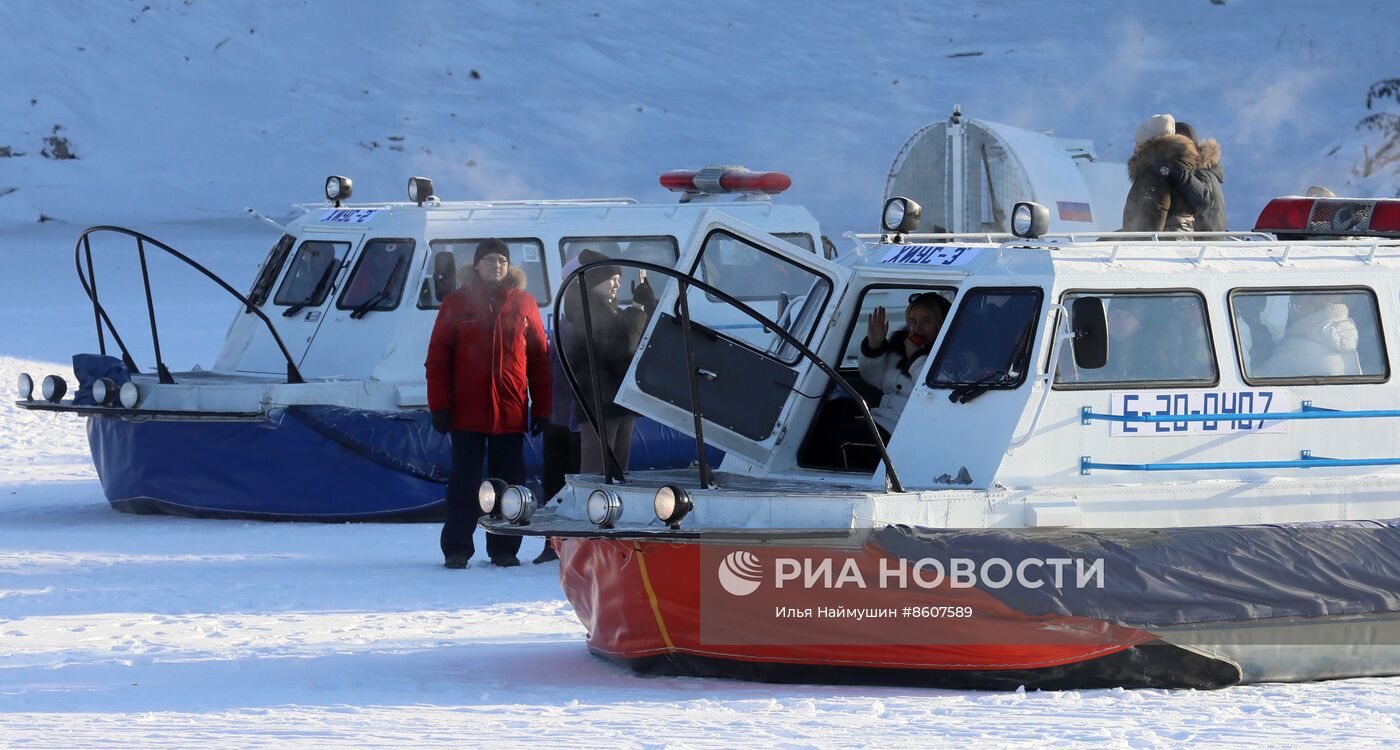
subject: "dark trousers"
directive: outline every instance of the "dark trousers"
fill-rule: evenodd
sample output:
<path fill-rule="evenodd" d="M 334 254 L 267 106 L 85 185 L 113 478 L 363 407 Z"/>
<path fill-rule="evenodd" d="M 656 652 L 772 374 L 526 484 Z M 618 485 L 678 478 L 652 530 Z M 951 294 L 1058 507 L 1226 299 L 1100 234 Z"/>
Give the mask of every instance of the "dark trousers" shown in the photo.
<path fill-rule="evenodd" d="M 627 472 L 630 460 L 630 451 L 633 439 L 633 431 L 636 415 L 628 413 L 624 416 L 610 417 L 605 420 L 606 439 L 618 464 L 617 469 L 622 472 Z M 602 442 L 597 432 L 593 430 L 591 424 L 586 423 L 581 426 L 580 441 L 580 463 L 582 472 L 590 474 L 604 474 Z"/>
<path fill-rule="evenodd" d="M 580 432 L 570 431 L 566 426 L 551 424 L 545 428 L 543 435 L 541 480 L 543 495 L 541 500 L 548 501 L 564 487 L 566 474 L 578 474 L 580 470 Z"/>
<path fill-rule="evenodd" d="M 523 483 L 525 479 L 523 452 L 524 433 L 494 435 L 454 430 L 451 434 L 453 466 L 446 497 L 447 512 L 439 542 L 444 556 L 465 555 L 469 558 L 474 554 L 474 536 L 481 513 L 478 501 L 478 489 L 483 480 L 482 469 L 485 460 L 488 476 L 501 479 L 511 484 Z M 499 535 L 487 532 L 487 556 L 516 555 L 521 545 L 522 537 Z"/>

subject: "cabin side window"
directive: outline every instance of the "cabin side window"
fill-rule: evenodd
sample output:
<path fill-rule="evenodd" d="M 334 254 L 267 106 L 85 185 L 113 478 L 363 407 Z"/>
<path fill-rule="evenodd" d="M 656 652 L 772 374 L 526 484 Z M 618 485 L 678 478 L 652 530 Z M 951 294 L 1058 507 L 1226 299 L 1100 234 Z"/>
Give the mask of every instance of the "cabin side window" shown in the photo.
<path fill-rule="evenodd" d="M 1299 383 L 1378 383 L 1388 380 L 1387 356 L 1374 292 L 1370 289 L 1338 288 L 1334 289 L 1313 289 L 1233 290 L 1230 295 L 1230 305 L 1244 378 L 1249 384 Z"/>
<path fill-rule="evenodd" d="M 954 390 L 955 401 L 964 403 L 989 390 L 1017 388 L 1025 380 L 1029 367 L 1043 295 L 1040 287 L 1013 287 L 1009 288 L 975 288 L 965 294 L 955 313 L 954 318 L 926 378 L 928 387 Z"/>
<path fill-rule="evenodd" d="M 1130 384 L 1169 387 L 1209 387 L 1219 382 L 1218 374 L 1204 298 L 1198 293 L 1188 291 L 1130 292 L 1078 291 L 1065 294 L 1062 302 L 1068 310 L 1078 298 L 1097 297 L 1103 301 L 1108 324 L 1107 360 L 1102 368 L 1089 369 L 1079 365 L 1068 342 L 1061 344 L 1054 382 L 1059 388 L 1096 388 Z"/>
<path fill-rule="evenodd" d="M 811 235 L 804 232 L 780 232 L 773 235 L 792 244 L 796 245 L 810 252 L 815 253 L 816 247 L 815 243 Z"/>
<path fill-rule="evenodd" d="M 526 284 L 525 290 L 532 295 L 540 306 L 547 305 L 552 298 L 544 262 L 543 244 L 537 238 L 501 238 L 509 248 L 511 269 L 518 269 L 524 273 Z M 473 268 L 473 258 L 477 245 L 487 238 L 451 239 L 431 240 L 429 244 L 433 255 L 442 252 L 449 252 L 453 254 L 459 278 Z M 420 298 L 419 308 L 434 309 L 440 305 L 440 299 L 433 303 Z M 438 266 L 434 263 L 429 265 L 429 273 Z"/>
<path fill-rule="evenodd" d="M 626 237 L 611 236 L 607 237 L 576 237 L 564 238 L 560 243 L 561 267 L 574 260 L 585 248 L 601 253 L 609 258 L 640 261 L 673 268 L 678 258 L 678 243 L 674 237 L 664 236 Z M 616 303 L 621 306 L 630 305 L 632 297 L 632 290 L 641 278 L 639 269 L 623 267 Z M 655 292 L 660 295 L 668 279 L 650 278 Z"/>
<path fill-rule="evenodd" d="M 412 260 L 416 243 L 411 239 L 397 239 L 377 238 L 367 241 L 337 303 L 339 309 L 388 311 L 398 308 Z"/>
<path fill-rule="evenodd" d="M 248 295 L 248 299 L 252 306 L 261 306 L 265 304 L 273 286 L 295 242 L 295 238 L 291 235 L 285 233 L 270 250 L 263 264 L 260 269 Z M 251 306 L 246 311 L 251 312 Z"/>
<path fill-rule="evenodd" d="M 306 240 L 300 245 L 288 271 L 274 298 L 274 304 L 285 306 L 320 306 L 329 294 L 340 260 L 349 249 L 349 243 L 318 240 Z"/>
<path fill-rule="evenodd" d="M 817 318 L 830 296 L 833 286 L 831 281 L 813 270 L 802 267 L 722 230 L 715 230 L 707 236 L 691 273 L 702 281 L 743 302 L 781 326 L 799 341 L 807 342 L 816 328 Z M 690 286 L 687 297 L 692 320 L 788 364 L 796 363 L 801 355 L 775 333 L 711 295 Z"/>

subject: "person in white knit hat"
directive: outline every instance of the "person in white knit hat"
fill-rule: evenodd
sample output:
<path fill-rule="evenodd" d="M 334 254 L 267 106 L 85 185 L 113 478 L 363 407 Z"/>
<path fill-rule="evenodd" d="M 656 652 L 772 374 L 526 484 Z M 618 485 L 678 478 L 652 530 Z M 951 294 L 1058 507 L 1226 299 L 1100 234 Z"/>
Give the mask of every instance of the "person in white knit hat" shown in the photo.
<path fill-rule="evenodd" d="M 1135 135 L 1136 148 L 1128 163 L 1128 169 L 1131 185 L 1124 209 L 1122 228 L 1126 231 L 1154 232 L 1167 231 L 1191 231 L 1194 225 L 1194 214 L 1190 205 L 1173 187 L 1179 183 L 1178 177 L 1195 173 L 1199 160 L 1199 153 L 1193 140 L 1176 132 L 1175 118 L 1169 114 L 1156 114 L 1137 127 Z"/>

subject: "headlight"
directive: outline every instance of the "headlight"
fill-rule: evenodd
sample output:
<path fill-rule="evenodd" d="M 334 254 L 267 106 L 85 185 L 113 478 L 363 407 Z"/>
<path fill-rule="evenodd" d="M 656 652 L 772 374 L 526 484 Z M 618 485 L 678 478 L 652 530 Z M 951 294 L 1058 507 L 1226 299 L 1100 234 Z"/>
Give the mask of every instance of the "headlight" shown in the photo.
<path fill-rule="evenodd" d="M 118 394 L 118 388 L 113 380 L 103 377 L 93 382 L 91 390 L 92 397 L 94 401 L 101 405 L 110 406 L 117 400 Z"/>
<path fill-rule="evenodd" d="M 31 376 L 27 373 L 21 373 L 18 378 L 18 395 L 20 400 L 28 401 L 32 399 L 34 388 L 34 382 Z"/>
<path fill-rule="evenodd" d="M 1049 217 L 1048 209 L 1044 206 L 1034 202 L 1019 202 L 1014 205 L 1012 214 L 1011 227 L 1012 232 L 1015 236 L 1025 238 L 1035 238 L 1043 235 L 1048 231 Z"/>
<path fill-rule="evenodd" d="M 533 493 L 526 487 L 519 485 L 511 485 L 501 494 L 500 507 L 502 516 L 512 524 L 521 525 L 526 525 L 532 515 L 536 505 Z"/>
<path fill-rule="evenodd" d="M 601 528 L 612 528 L 621 515 L 622 511 L 622 502 L 620 497 L 615 491 L 599 489 L 593 491 L 589 496 L 587 503 L 587 514 L 590 521 Z"/>
<path fill-rule="evenodd" d="M 905 197 L 895 196 L 886 201 L 882 216 L 882 223 L 885 230 L 891 232 L 909 232 L 918 227 L 921 215 L 921 206 L 916 202 Z"/>
<path fill-rule="evenodd" d="M 654 510 L 657 518 L 673 528 L 677 528 L 680 522 L 693 508 L 693 502 L 685 490 L 675 485 L 665 485 L 658 489 L 654 498 Z"/>
<path fill-rule="evenodd" d="M 59 376 L 53 375 L 49 375 L 42 381 L 41 390 L 44 399 L 50 402 L 56 403 L 60 401 L 66 393 L 66 381 Z"/>
<path fill-rule="evenodd" d="M 433 196 L 433 185 L 430 179 L 422 177 L 410 177 L 408 184 L 408 196 L 410 200 L 419 204 L 420 206 L 426 201 Z"/>
<path fill-rule="evenodd" d="M 325 184 L 325 195 L 328 200 L 338 203 L 349 198 L 352 194 L 353 188 L 353 184 L 351 179 L 343 176 L 334 175 L 327 178 Z"/>
<path fill-rule="evenodd" d="M 508 486 L 503 480 L 491 478 L 485 480 L 479 485 L 478 502 L 481 512 L 486 515 L 499 517 L 500 501 Z"/>
<path fill-rule="evenodd" d="M 118 392 L 118 400 L 122 407 L 129 409 L 135 409 L 140 400 L 141 392 L 137 385 L 133 381 L 128 381 L 122 384 Z"/>

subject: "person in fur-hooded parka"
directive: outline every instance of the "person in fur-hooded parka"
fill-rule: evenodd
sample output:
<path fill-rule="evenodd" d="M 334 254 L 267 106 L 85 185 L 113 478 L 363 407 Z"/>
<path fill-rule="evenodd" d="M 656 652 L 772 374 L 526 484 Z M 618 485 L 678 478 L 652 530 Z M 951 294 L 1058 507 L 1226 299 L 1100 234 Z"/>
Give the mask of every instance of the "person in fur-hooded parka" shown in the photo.
<path fill-rule="evenodd" d="M 1135 136 L 1137 146 L 1127 165 L 1131 185 L 1124 208 L 1123 227 L 1125 231 L 1149 232 L 1168 231 L 1191 231 L 1194 227 L 1194 213 L 1189 203 L 1174 189 L 1173 176 L 1195 172 L 1199 161 L 1199 154 L 1193 140 L 1175 132 L 1175 119 L 1170 115 L 1155 115 L 1139 127 Z"/>
<path fill-rule="evenodd" d="M 1215 139 L 1200 142 L 1194 129 L 1189 123 L 1178 121 L 1175 126 L 1176 133 L 1190 139 L 1197 144 L 1199 158 L 1195 172 L 1172 172 L 1172 176 L 1176 193 L 1184 197 L 1194 213 L 1194 229 L 1198 231 L 1227 231 L 1227 227 L 1222 184 L 1224 180 L 1220 146 Z"/>

